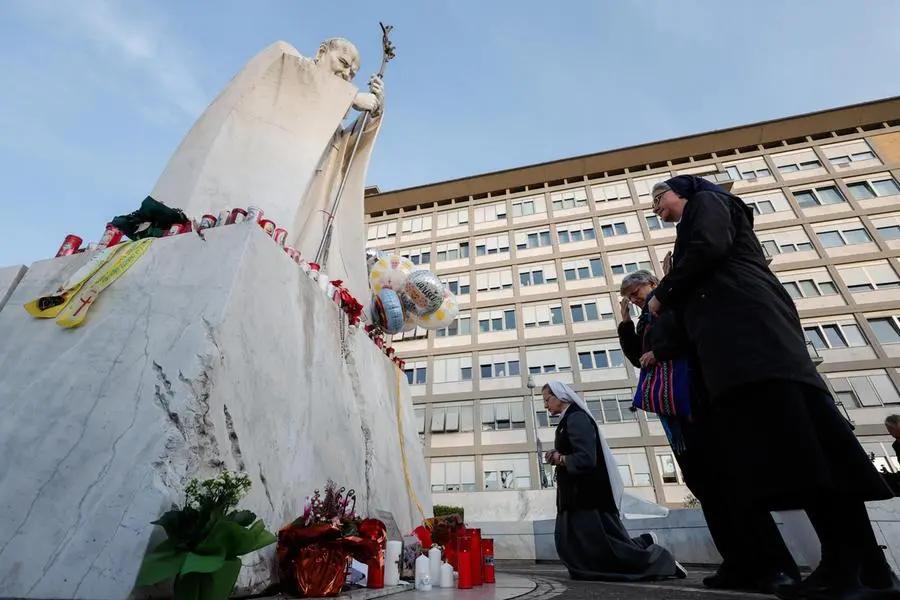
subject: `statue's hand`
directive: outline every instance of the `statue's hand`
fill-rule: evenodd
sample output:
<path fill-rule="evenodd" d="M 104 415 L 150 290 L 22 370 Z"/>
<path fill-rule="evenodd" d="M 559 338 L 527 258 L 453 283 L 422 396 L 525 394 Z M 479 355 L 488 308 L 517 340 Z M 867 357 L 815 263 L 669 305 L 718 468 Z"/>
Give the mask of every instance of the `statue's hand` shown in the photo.
<path fill-rule="evenodd" d="M 369 81 L 369 90 L 378 100 L 379 106 L 381 106 L 383 102 L 384 96 L 384 84 L 382 79 L 377 75 L 373 75 Z"/>

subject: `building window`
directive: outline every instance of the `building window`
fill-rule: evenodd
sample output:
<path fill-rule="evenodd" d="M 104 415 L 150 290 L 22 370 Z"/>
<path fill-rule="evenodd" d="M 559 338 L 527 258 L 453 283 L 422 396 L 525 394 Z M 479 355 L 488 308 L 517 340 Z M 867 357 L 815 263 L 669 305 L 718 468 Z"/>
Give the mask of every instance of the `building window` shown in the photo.
<path fill-rule="evenodd" d="M 431 251 L 430 247 L 422 247 L 424 248 L 415 249 L 401 250 L 401 256 L 409 259 L 414 265 L 429 265 L 431 261 Z"/>
<path fill-rule="evenodd" d="M 664 229 L 676 228 L 676 224 L 671 222 L 666 222 L 660 219 L 657 215 L 650 213 L 645 213 L 645 219 L 647 223 L 649 230 L 654 231 Z"/>
<path fill-rule="evenodd" d="M 388 223 L 373 224 L 368 227 L 368 232 L 367 239 L 370 241 L 374 240 L 395 238 L 397 233 L 397 225 L 396 220 Z"/>
<path fill-rule="evenodd" d="M 821 168 L 823 164 L 816 158 L 812 158 L 814 154 L 811 150 L 808 156 L 799 157 L 795 156 L 785 159 L 783 163 L 777 166 L 779 172 L 783 174 L 793 173 Z"/>
<path fill-rule="evenodd" d="M 598 305 L 598 301 L 594 300 L 586 301 L 573 300 L 570 300 L 570 309 L 572 322 L 575 323 L 591 321 L 611 320 L 615 317 L 610 309 L 608 300 L 604 305 Z"/>
<path fill-rule="evenodd" d="M 604 238 L 609 238 L 621 235 L 625 235 L 629 234 L 627 224 L 623 221 L 618 222 L 600 224 L 600 229 L 601 233 Z"/>
<path fill-rule="evenodd" d="M 468 211 L 467 207 L 462 209 L 444 211 L 437 214 L 437 229 L 445 229 L 468 225 Z"/>
<path fill-rule="evenodd" d="M 614 449 L 613 453 L 619 466 L 619 471 L 621 475 L 625 486 L 630 487 L 652 487 L 652 482 L 650 464 L 646 452 L 642 449 L 634 449 L 630 451 L 627 449 Z M 648 413 L 649 416 L 654 413 Z"/>
<path fill-rule="evenodd" d="M 513 217 L 520 217 L 531 216 L 537 214 L 546 213 L 546 203 L 543 195 L 519 199 L 512 202 L 512 213 Z"/>
<path fill-rule="evenodd" d="M 447 328 L 436 330 L 436 337 L 444 337 L 467 336 L 471 334 L 471 317 L 467 314 L 460 314 Z"/>
<path fill-rule="evenodd" d="M 545 265 L 534 265 L 519 267 L 520 285 L 525 286 L 540 285 L 557 282 L 557 276 L 555 264 L 547 264 Z"/>
<path fill-rule="evenodd" d="M 891 196 L 900 194 L 900 186 L 890 175 L 882 178 L 874 178 L 867 180 L 847 183 L 847 187 L 854 198 L 861 201 L 881 197 Z"/>
<path fill-rule="evenodd" d="M 835 392 L 836 400 L 846 407 L 868 407 L 900 404 L 900 396 L 887 374 L 882 370 L 869 371 L 829 374 L 828 378 Z"/>
<path fill-rule="evenodd" d="M 434 367 L 433 382 L 436 384 L 462 382 L 472 380 L 472 357 L 469 355 L 457 355 L 438 358 L 434 358 Z"/>
<path fill-rule="evenodd" d="M 420 440 L 424 442 L 425 430 L 425 407 L 415 407 L 414 410 L 414 417 L 415 417 L 417 433 L 419 434 Z"/>
<path fill-rule="evenodd" d="M 427 374 L 427 365 L 425 361 L 418 361 L 420 362 L 407 363 L 404 371 L 409 385 L 422 385 L 426 384 Z"/>
<path fill-rule="evenodd" d="M 631 261 L 617 264 L 611 264 L 611 271 L 613 275 L 623 275 L 628 273 L 632 273 L 638 270 L 647 270 L 653 272 L 652 263 L 649 261 Z"/>
<path fill-rule="evenodd" d="M 852 168 L 854 163 L 869 161 L 877 158 L 865 140 L 856 140 L 851 142 L 847 142 L 825 146 L 822 149 L 824 154 L 835 168 L 841 169 Z"/>
<path fill-rule="evenodd" d="M 481 292 L 494 291 L 512 289 L 512 270 L 509 268 L 494 270 L 476 272 L 477 291 Z"/>
<path fill-rule="evenodd" d="M 554 211 L 563 210 L 587 206 L 587 196 L 585 188 L 579 188 L 575 189 L 551 193 L 551 203 Z"/>
<path fill-rule="evenodd" d="M 563 262 L 564 277 L 566 281 L 572 281 L 585 279 L 589 279 L 595 277 L 604 277 L 605 273 L 601 257 L 591 259 L 580 259 L 572 261 Z"/>
<path fill-rule="evenodd" d="M 489 379 L 520 376 L 520 365 L 517 352 L 508 352 L 499 354 L 483 354 L 479 355 L 480 378 L 484 379 Z"/>
<path fill-rule="evenodd" d="M 898 317 L 892 316 L 878 317 L 868 318 L 868 322 L 875 334 L 878 341 L 882 344 L 893 344 L 900 343 L 900 322 L 898 322 Z"/>
<path fill-rule="evenodd" d="M 761 157 L 724 166 L 726 172 L 733 181 L 743 181 L 753 182 L 760 178 L 770 177 L 771 173 L 764 159 Z"/>
<path fill-rule="evenodd" d="M 531 489 L 530 472 L 531 459 L 528 454 L 513 454 L 509 455 L 503 455 L 483 456 L 482 461 L 484 480 L 484 486 L 486 490 L 527 489 Z"/>
<path fill-rule="evenodd" d="M 470 292 L 470 275 L 460 275 L 458 276 L 448 276 L 441 279 L 442 283 L 455 295 L 468 295 Z"/>
<path fill-rule="evenodd" d="M 562 308 L 560 303 L 544 305 L 540 304 L 534 305 L 526 305 L 522 307 L 523 319 L 524 328 L 529 328 L 559 325 L 563 324 Z"/>
<path fill-rule="evenodd" d="M 474 431 L 474 425 L 473 420 L 474 408 L 472 403 L 445 405 L 432 404 L 431 409 L 431 434 L 458 433 L 469 433 Z"/>
<path fill-rule="evenodd" d="M 464 259 L 469 257 L 469 242 L 450 242 L 452 243 L 437 244 L 437 262 L 452 260 Z M 423 262 L 422 264 L 428 264 Z"/>
<path fill-rule="evenodd" d="M 585 241 L 596 240 L 596 234 L 592 224 L 589 220 L 584 222 L 573 223 L 562 225 L 557 225 L 557 236 L 560 244 L 564 244 Z"/>
<path fill-rule="evenodd" d="M 864 227 L 857 227 L 850 229 L 836 229 L 817 232 L 817 236 L 824 247 L 829 248 L 873 242 L 872 239 Z"/>
<path fill-rule="evenodd" d="M 678 469 L 673 454 L 669 453 L 658 453 L 657 457 L 663 482 L 665 484 L 676 484 L 680 483 L 680 479 Z"/>
<path fill-rule="evenodd" d="M 411 341 L 415 340 L 426 339 L 428 335 L 428 330 L 418 326 L 415 327 L 415 328 L 409 331 L 404 331 L 394 335 L 392 339 L 395 341 Z"/>
<path fill-rule="evenodd" d="M 819 187 L 806 190 L 792 191 L 794 196 L 801 208 L 807 208 L 845 203 L 845 199 L 837 187 L 833 185 Z"/>
<path fill-rule="evenodd" d="M 760 242 L 765 254 L 771 258 L 779 254 L 785 254 L 815 250 L 814 249 L 803 229 L 797 228 L 792 230 L 786 230 L 763 237 L 759 237 Z"/>
<path fill-rule="evenodd" d="M 479 332 L 484 333 L 497 332 L 501 331 L 516 330 L 516 314 L 514 309 L 498 310 L 485 310 L 483 309 L 478 311 L 479 323 Z"/>
<path fill-rule="evenodd" d="M 528 232 L 519 232 L 515 233 L 516 241 L 517 250 L 522 250 L 543 247 L 548 247 L 552 245 L 550 229 L 543 229 L 543 230 Z"/>
<path fill-rule="evenodd" d="M 499 235 L 486 237 L 475 240 L 476 256 L 490 256 L 507 253 L 510 251 L 508 234 L 501 234 Z"/>
<path fill-rule="evenodd" d="M 831 280 L 825 280 L 817 281 L 812 278 L 806 278 L 793 281 L 784 281 L 783 285 L 794 300 L 824 296 L 835 295 L 839 293 L 836 286 Z"/>
<path fill-rule="evenodd" d="M 525 421 L 524 402 L 522 398 L 511 400 L 493 401 L 481 400 L 481 415 L 482 431 L 497 431 L 504 430 L 525 429 Z"/>
<path fill-rule="evenodd" d="M 526 358 L 529 374 L 534 375 L 561 373 L 567 373 L 571 372 L 571 361 L 568 346 L 553 346 L 549 347 L 528 348 L 526 351 Z"/>
<path fill-rule="evenodd" d="M 441 457 L 439 458 L 432 458 L 430 467 L 432 492 L 476 492 L 475 475 L 475 466 L 474 457 Z"/>
<path fill-rule="evenodd" d="M 894 289 L 900 286 L 900 281 L 893 269 L 886 261 L 880 261 L 857 266 L 839 266 L 838 271 L 851 292 L 856 293 L 887 289 Z"/>
<path fill-rule="evenodd" d="M 507 210 L 506 201 L 493 204 L 478 206 L 474 207 L 474 217 L 475 223 L 487 223 L 500 224 L 499 222 L 505 222 L 507 218 Z"/>
<path fill-rule="evenodd" d="M 622 181 L 617 183 L 592 186 L 592 193 L 596 203 L 603 202 L 626 201 L 631 201 L 631 194 L 628 186 L 626 182 Z"/>
<path fill-rule="evenodd" d="M 803 326 L 806 339 L 818 350 L 822 350 L 853 347 L 863 347 L 868 345 L 860 329 L 855 323 L 848 322 L 840 323 L 826 323 Z"/>
<path fill-rule="evenodd" d="M 613 424 L 612 423 L 632 422 L 636 420 L 636 414 L 631 409 L 634 393 L 630 390 L 611 390 L 605 391 L 588 392 L 584 394 L 584 399 L 591 413 L 599 423 Z"/>
<path fill-rule="evenodd" d="M 432 216 L 417 216 L 402 219 L 402 232 L 408 234 L 413 234 L 430 231 L 432 228 Z"/>
<path fill-rule="evenodd" d="M 579 350 L 577 354 L 581 371 L 599 369 L 604 369 L 625 367 L 625 360 L 622 350 L 617 347 L 613 348 L 601 349 L 590 351 L 583 351 Z"/>

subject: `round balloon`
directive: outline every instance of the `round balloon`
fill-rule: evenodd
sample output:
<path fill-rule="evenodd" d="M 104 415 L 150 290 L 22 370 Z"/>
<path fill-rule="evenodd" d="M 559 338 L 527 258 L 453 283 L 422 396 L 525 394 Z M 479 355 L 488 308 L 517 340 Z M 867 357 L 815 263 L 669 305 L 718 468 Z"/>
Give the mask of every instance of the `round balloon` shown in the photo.
<path fill-rule="evenodd" d="M 426 315 L 434 312 L 440 308 L 444 300 L 444 286 L 437 276 L 433 272 L 426 270 L 415 270 L 408 275 L 404 288 L 405 293 L 414 306 L 414 312 L 419 315 Z"/>
<path fill-rule="evenodd" d="M 402 332 L 409 332 L 414 330 L 417 326 L 416 322 L 409 316 L 408 316 L 401 331 Z"/>
<path fill-rule="evenodd" d="M 387 289 L 382 289 L 380 293 L 375 297 L 374 304 L 374 311 L 377 324 L 388 334 L 395 334 L 400 332 L 404 326 L 405 320 L 401 302 L 397 294 L 393 290 Z"/>
<path fill-rule="evenodd" d="M 408 317 L 418 325 L 426 329 L 433 330 L 441 329 L 450 325 L 457 316 L 459 311 L 458 302 L 456 296 L 445 287 L 443 291 L 443 300 L 441 305 L 435 312 L 425 315 L 418 315 L 414 313 Z"/>
<path fill-rule="evenodd" d="M 385 288 L 397 291 L 402 290 L 406 282 L 409 273 L 416 267 L 409 259 L 398 255 L 392 255 L 390 256 L 384 256 L 375 262 L 370 271 L 369 276 L 369 282 L 373 293 L 378 294 Z"/>
<path fill-rule="evenodd" d="M 383 256 L 382 252 L 375 248 L 366 248 L 366 259 L 368 272 L 371 272 L 372 268 Z"/>

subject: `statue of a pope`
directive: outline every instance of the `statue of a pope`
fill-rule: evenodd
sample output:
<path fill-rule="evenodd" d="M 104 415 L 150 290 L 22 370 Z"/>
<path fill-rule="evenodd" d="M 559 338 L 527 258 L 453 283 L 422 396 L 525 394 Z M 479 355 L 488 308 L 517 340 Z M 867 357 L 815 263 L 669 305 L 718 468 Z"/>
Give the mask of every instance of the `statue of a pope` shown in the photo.
<path fill-rule="evenodd" d="M 360 93 L 351 83 L 360 66 L 359 51 L 346 39 L 334 38 L 322 43 L 314 59 L 305 58 L 287 43 L 277 42 L 256 55 L 207 108 L 178 147 L 152 192 L 153 197 L 196 218 L 234 207 L 259 206 L 267 218 L 289 231 L 287 243 L 300 250 L 305 259 L 312 261 L 323 235 L 327 216 L 345 171 L 348 178 L 334 223 L 327 270 L 331 279 L 341 279 L 355 297 L 364 298 L 368 293 L 365 259 L 364 192 L 366 172 L 383 113 L 383 83 L 377 76 L 369 80 L 369 93 Z M 352 109 L 371 113 L 352 164 L 347 161 L 362 121 L 361 116 L 346 128 L 342 124 Z"/>

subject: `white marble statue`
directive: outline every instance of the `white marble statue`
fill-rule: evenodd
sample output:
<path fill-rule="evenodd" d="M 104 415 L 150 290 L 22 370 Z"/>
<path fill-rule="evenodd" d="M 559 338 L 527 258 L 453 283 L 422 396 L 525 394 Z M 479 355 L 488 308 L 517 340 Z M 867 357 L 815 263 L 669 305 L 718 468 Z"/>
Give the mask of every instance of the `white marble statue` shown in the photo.
<path fill-rule="evenodd" d="M 384 97 L 383 82 L 376 76 L 369 80 L 369 93 L 360 92 L 351 83 L 360 66 L 359 51 L 347 39 L 333 38 L 321 44 L 314 60 L 302 56 L 289 44 L 278 41 L 253 58 L 206 109 L 178 147 L 153 190 L 153 197 L 196 218 L 235 207 L 258 206 L 264 210 L 264 216 L 288 231 L 287 245 L 295 246 L 309 262 L 315 257 L 338 186 L 346 171 L 347 181 L 335 221 L 326 273 L 333 279 L 341 279 L 358 299 L 369 295 L 365 262 L 364 187 L 371 152 L 382 121 Z M 348 161 L 362 118 L 344 128 L 343 122 L 353 109 L 371 112 L 359 146 L 348 170 Z"/>

